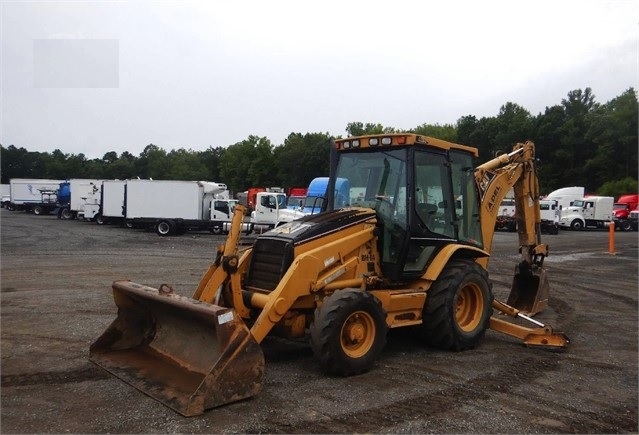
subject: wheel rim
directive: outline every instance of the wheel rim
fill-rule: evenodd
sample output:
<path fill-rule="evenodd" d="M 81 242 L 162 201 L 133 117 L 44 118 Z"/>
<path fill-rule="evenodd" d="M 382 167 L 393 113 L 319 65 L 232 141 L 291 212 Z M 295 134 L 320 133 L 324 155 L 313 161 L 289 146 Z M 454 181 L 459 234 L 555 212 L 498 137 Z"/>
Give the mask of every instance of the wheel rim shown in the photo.
<path fill-rule="evenodd" d="M 475 329 L 481 321 L 483 309 L 483 298 L 481 288 L 477 285 L 473 283 L 468 283 L 460 289 L 456 297 L 455 318 L 456 322 L 460 329 L 466 332 L 469 332 Z"/>
<path fill-rule="evenodd" d="M 351 314 L 344 323 L 341 333 L 341 345 L 343 350 L 346 355 L 352 358 L 360 358 L 367 354 L 372 347 L 375 340 L 376 329 L 374 320 L 369 313 L 362 311 L 358 311 Z"/>
<path fill-rule="evenodd" d="M 159 233 L 164 235 L 168 233 L 169 231 L 169 225 L 166 223 L 163 222 L 158 225 L 158 231 Z"/>

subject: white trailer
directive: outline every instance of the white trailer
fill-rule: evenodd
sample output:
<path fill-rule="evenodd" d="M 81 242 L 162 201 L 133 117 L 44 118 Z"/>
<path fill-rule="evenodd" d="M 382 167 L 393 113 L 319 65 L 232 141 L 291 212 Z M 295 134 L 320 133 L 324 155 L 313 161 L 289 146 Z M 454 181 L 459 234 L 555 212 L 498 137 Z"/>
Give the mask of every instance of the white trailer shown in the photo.
<path fill-rule="evenodd" d="M 589 227 L 603 228 L 613 220 L 613 210 L 614 198 L 601 196 L 589 196 L 574 201 L 572 206 L 565 208 L 561 211 L 561 216 L 559 222 L 559 226 L 564 229 L 580 230 Z"/>
<path fill-rule="evenodd" d="M 566 187 L 558 189 L 554 191 L 549 194 L 543 199 L 556 201 L 558 210 L 561 211 L 566 208 L 572 206 L 574 201 L 584 198 L 585 194 L 585 187 L 574 186 L 572 187 Z"/>
<path fill-rule="evenodd" d="M 263 231 L 272 229 L 280 225 L 300 218 L 309 214 L 299 210 L 293 210 L 287 209 L 287 202 L 285 193 L 267 192 L 259 192 L 256 196 L 256 202 L 255 209 L 251 214 L 251 222 L 255 231 Z"/>
<path fill-rule="evenodd" d="M 125 192 L 126 180 L 103 180 L 100 192 L 100 203 L 98 212 L 94 218 L 95 222 L 100 225 L 108 223 L 117 223 L 124 224 L 125 220 Z"/>
<path fill-rule="evenodd" d="M 6 206 L 7 210 L 23 210 L 37 214 L 47 214 L 56 209 L 58 205 L 57 202 L 57 193 L 60 186 L 65 180 L 42 179 L 29 179 L 15 178 L 10 180 L 10 199 Z"/>
<path fill-rule="evenodd" d="M 62 205 L 58 213 L 58 217 L 62 219 L 79 219 L 94 220 L 95 216 L 99 214 L 102 185 L 103 180 L 95 179 L 69 179 L 69 200 L 68 204 Z"/>
<path fill-rule="evenodd" d="M 125 210 L 127 222 L 134 227 L 149 229 L 154 229 L 160 236 L 165 236 L 184 233 L 190 230 L 224 231 L 224 222 L 230 222 L 231 218 L 230 214 L 231 208 L 223 217 L 213 212 L 216 200 L 214 196 L 227 190 L 225 184 L 202 181 L 144 180 L 127 180 L 125 192 Z M 248 225 L 243 229 L 249 233 L 252 226 Z"/>

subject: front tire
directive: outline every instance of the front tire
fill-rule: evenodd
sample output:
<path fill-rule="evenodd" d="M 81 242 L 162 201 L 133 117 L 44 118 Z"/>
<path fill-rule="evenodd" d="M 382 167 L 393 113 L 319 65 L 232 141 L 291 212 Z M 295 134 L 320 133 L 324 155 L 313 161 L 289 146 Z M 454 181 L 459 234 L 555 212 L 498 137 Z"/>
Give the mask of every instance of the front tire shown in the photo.
<path fill-rule="evenodd" d="M 418 328 L 418 334 L 428 345 L 441 349 L 458 351 L 475 348 L 482 340 L 488 327 L 493 312 L 492 305 L 493 298 L 492 287 L 485 269 L 472 260 L 457 259 L 451 261 L 444 269 L 432 287 L 428 290 L 426 302 L 423 311 L 423 322 Z"/>
<path fill-rule="evenodd" d="M 310 328 L 310 343 L 314 353 L 322 368 L 326 373 L 344 376 L 356 375 L 370 370 L 378 358 L 386 343 L 386 336 L 388 328 L 386 324 L 386 315 L 379 301 L 370 293 L 354 289 L 347 289 L 337 291 L 325 299 L 321 307 L 316 309 L 314 320 Z"/>
<path fill-rule="evenodd" d="M 621 229 L 624 231 L 631 231 L 633 228 L 632 224 L 630 221 L 626 220 L 627 221 L 623 221 L 621 225 Z"/>
<path fill-rule="evenodd" d="M 584 225 L 581 220 L 577 219 L 576 219 L 571 222 L 571 229 L 575 231 L 579 231 L 583 229 L 584 227 Z"/>
<path fill-rule="evenodd" d="M 44 208 L 41 206 L 37 205 L 32 208 L 33 215 L 43 215 L 44 213 Z"/>

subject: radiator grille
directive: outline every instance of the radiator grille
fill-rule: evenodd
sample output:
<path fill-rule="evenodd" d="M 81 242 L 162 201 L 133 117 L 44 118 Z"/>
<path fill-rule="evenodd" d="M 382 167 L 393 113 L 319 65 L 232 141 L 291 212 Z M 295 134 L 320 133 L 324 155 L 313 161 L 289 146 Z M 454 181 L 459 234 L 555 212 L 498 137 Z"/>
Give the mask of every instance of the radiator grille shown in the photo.
<path fill-rule="evenodd" d="M 269 291 L 271 291 L 275 289 L 288 269 L 293 260 L 293 244 L 289 241 L 262 238 L 257 240 L 253 248 L 251 264 L 247 278 L 247 285 Z"/>

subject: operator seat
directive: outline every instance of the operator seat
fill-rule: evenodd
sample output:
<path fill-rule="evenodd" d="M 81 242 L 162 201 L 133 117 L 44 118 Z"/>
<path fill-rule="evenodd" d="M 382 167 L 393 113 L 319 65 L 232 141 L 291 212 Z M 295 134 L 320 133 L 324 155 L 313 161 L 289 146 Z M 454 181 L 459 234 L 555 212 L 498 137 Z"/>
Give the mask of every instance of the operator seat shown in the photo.
<path fill-rule="evenodd" d="M 425 203 L 419 203 L 416 207 L 418 215 L 426 224 L 429 229 L 433 228 L 435 221 L 435 215 L 439 208 L 435 204 Z"/>

